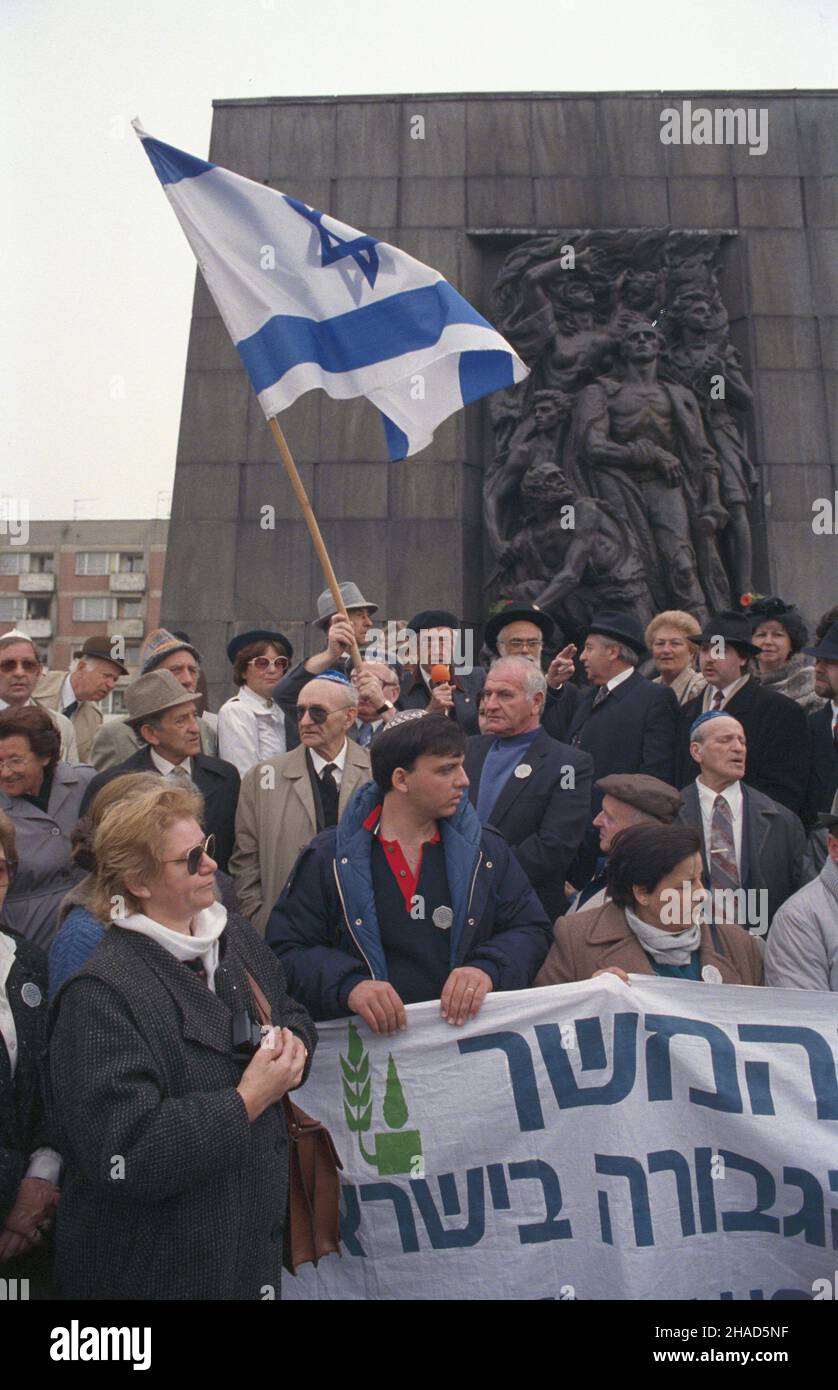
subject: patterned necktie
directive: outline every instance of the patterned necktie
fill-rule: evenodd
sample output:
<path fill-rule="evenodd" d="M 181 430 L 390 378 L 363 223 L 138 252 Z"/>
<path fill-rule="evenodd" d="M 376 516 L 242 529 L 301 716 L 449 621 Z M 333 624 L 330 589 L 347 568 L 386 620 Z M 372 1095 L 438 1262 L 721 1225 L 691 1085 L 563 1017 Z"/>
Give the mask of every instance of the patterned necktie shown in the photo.
<path fill-rule="evenodd" d="M 607 699 L 610 693 L 610 692 L 606 684 L 599 687 L 593 702 L 592 709 L 596 709 L 600 705 Z"/>
<path fill-rule="evenodd" d="M 361 722 L 357 732 L 357 742 L 359 746 L 366 748 L 371 742 L 373 735 L 372 723 L 367 722 Z"/>
<path fill-rule="evenodd" d="M 712 889 L 736 889 L 742 886 L 736 858 L 732 811 L 726 799 L 721 795 L 717 795 L 714 802 L 711 825 L 710 854 L 710 879 Z"/>
<path fill-rule="evenodd" d="M 168 780 L 190 789 L 195 786 L 185 766 L 181 765 L 177 765 L 169 775 Z"/>
<path fill-rule="evenodd" d="M 324 820 L 324 827 L 328 828 L 337 825 L 338 819 L 338 810 L 339 792 L 334 776 L 336 765 L 330 762 L 323 769 L 320 775 L 320 791 Z"/>
<path fill-rule="evenodd" d="M 717 710 L 721 708 L 723 697 L 723 691 L 719 688 L 715 693 L 711 705 L 711 710 Z"/>

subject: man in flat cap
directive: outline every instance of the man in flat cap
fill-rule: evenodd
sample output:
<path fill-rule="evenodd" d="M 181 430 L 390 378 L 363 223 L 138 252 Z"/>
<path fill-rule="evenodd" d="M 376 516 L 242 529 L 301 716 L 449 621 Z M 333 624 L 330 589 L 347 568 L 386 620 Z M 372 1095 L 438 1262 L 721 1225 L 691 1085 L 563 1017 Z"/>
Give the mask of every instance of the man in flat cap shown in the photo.
<path fill-rule="evenodd" d="M 749 784 L 746 777 L 747 741 L 743 725 L 726 711 L 708 712 L 698 717 L 690 732 L 690 753 L 699 775 L 683 789 L 684 807 L 679 818 L 695 827 L 701 835 L 706 887 L 711 891 L 711 907 L 725 900 L 719 895 L 728 892 L 728 901 L 734 904 L 738 925 L 756 929 L 764 936 L 773 915 L 802 882 L 805 835 L 799 817 Z M 732 921 L 729 911 L 722 920 Z"/>
<path fill-rule="evenodd" d="M 785 902 L 772 921 L 765 957 L 765 983 L 770 986 L 838 992 L 838 792 L 829 812 L 819 814 L 817 824 L 827 830 L 827 858 L 817 879 L 807 884 Z"/>
<path fill-rule="evenodd" d="M 456 661 L 455 634 L 462 627 L 457 617 L 450 611 L 440 609 L 419 611 L 407 624 L 407 630 L 416 637 L 418 662 L 415 668 L 404 672 L 401 685 L 400 706 L 404 709 L 417 709 L 443 714 L 455 721 L 467 735 L 479 734 L 478 699 L 486 675 L 481 667 L 468 666 Z"/>
<path fill-rule="evenodd" d="M 49 671 L 41 675 L 35 690 L 35 699 L 45 708 L 59 712 L 71 721 L 75 733 L 79 762 L 89 763 L 93 742 L 104 721 L 99 702 L 108 695 L 121 675 L 128 675 L 128 670 L 116 654 L 119 640 L 102 634 L 87 638 L 80 649 L 74 653 L 74 662 L 68 671 Z"/>
<path fill-rule="evenodd" d="M 140 676 L 155 670 L 168 670 L 188 693 L 196 696 L 201 676 L 201 655 L 188 639 L 177 635 L 164 628 L 154 630 L 147 635 L 141 653 Z M 90 762 L 100 771 L 118 766 L 144 747 L 143 741 L 127 719 L 119 718 L 102 723 L 96 734 L 90 750 Z M 217 716 L 206 710 L 199 713 L 199 733 L 202 753 L 214 757 L 218 755 Z"/>
<path fill-rule="evenodd" d="M 225 873 L 233 847 L 235 817 L 240 785 L 239 772 L 231 764 L 201 753 L 198 712 L 199 697 L 185 689 L 169 670 L 151 670 L 126 687 L 128 721 L 143 741 L 143 747 L 124 762 L 99 773 L 88 785 L 79 813 L 84 816 L 99 789 L 120 774 L 147 772 L 156 773 L 175 785 L 194 786 L 204 798 L 204 829 L 217 837 L 214 858 Z"/>
<path fill-rule="evenodd" d="M 749 669 L 749 661 L 761 651 L 752 641 L 750 624 L 744 613 L 723 611 L 713 616 L 694 640 L 699 647 L 699 666 L 707 682 L 706 690 L 680 708 L 674 781 L 683 787 L 694 778 L 690 730 L 701 713 L 721 709 L 740 722 L 748 745 L 744 781 L 750 786 L 799 815 L 804 808 L 809 762 L 809 736 L 805 710 L 796 701 L 762 686 Z"/>
<path fill-rule="evenodd" d="M 580 890 L 568 914 L 600 906 L 608 900 L 606 885 L 607 858 L 614 840 L 620 832 L 634 825 L 645 823 L 668 825 L 676 820 L 683 805 L 683 796 L 675 788 L 657 778 L 644 774 L 612 774 L 597 781 L 594 786 L 602 800 L 601 808 L 593 823 L 599 832 L 599 855 L 593 875 Z"/>

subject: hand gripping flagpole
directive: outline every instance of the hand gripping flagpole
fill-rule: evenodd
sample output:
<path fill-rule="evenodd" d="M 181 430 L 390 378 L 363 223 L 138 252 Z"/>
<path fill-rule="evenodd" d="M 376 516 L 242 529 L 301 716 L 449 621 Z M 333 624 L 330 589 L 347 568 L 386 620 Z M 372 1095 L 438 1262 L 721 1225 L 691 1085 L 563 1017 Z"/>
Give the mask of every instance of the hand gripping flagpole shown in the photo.
<path fill-rule="evenodd" d="M 328 552 L 304 485 L 282 430 L 276 417 L 270 417 L 267 421 L 310 533 L 326 582 L 334 600 L 337 612 L 349 623 L 349 617 Z M 354 668 L 359 671 L 363 668 L 363 662 L 357 642 L 354 637 L 350 649 Z"/>

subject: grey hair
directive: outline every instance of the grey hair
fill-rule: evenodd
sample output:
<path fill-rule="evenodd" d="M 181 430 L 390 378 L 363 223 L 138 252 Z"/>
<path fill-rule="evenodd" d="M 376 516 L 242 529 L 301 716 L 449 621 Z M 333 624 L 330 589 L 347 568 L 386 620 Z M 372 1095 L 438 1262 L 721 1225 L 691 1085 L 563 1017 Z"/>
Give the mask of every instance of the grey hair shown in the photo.
<path fill-rule="evenodd" d="M 490 673 L 494 672 L 500 668 L 510 668 L 524 676 L 524 687 L 527 695 L 532 698 L 539 693 L 546 697 L 547 683 L 545 675 L 535 663 L 522 656 L 513 655 L 499 657 L 490 665 Z"/>
<path fill-rule="evenodd" d="M 630 648 L 623 644 L 618 644 L 618 659 L 628 664 L 633 667 L 637 666 L 639 662 L 639 655 Z"/>

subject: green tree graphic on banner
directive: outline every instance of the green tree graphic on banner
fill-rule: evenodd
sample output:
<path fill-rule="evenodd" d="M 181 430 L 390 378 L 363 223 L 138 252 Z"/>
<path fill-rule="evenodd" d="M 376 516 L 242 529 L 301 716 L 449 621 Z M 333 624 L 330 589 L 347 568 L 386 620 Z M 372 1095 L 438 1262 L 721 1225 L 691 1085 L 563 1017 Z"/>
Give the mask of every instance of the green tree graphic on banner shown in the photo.
<path fill-rule="evenodd" d="M 409 1113 L 393 1054 L 389 1055 L 382 1114 L 389 1131 L 374 1132 L 374 1152 L 364 1147 L 364 1135 L 371 1130 L 373 1105 L 369 1058 L 355 1024 L 349 1022 L 347 1056 L 341 1055 L 344 1112 L 348 1128 L 358 1136 L 359 1151 L 364 1159 L 382 1175 L 390 1175 L 415 1173 L 422 1156 L 421 1136 L 418 1130 L 404 1130 Z"/>

